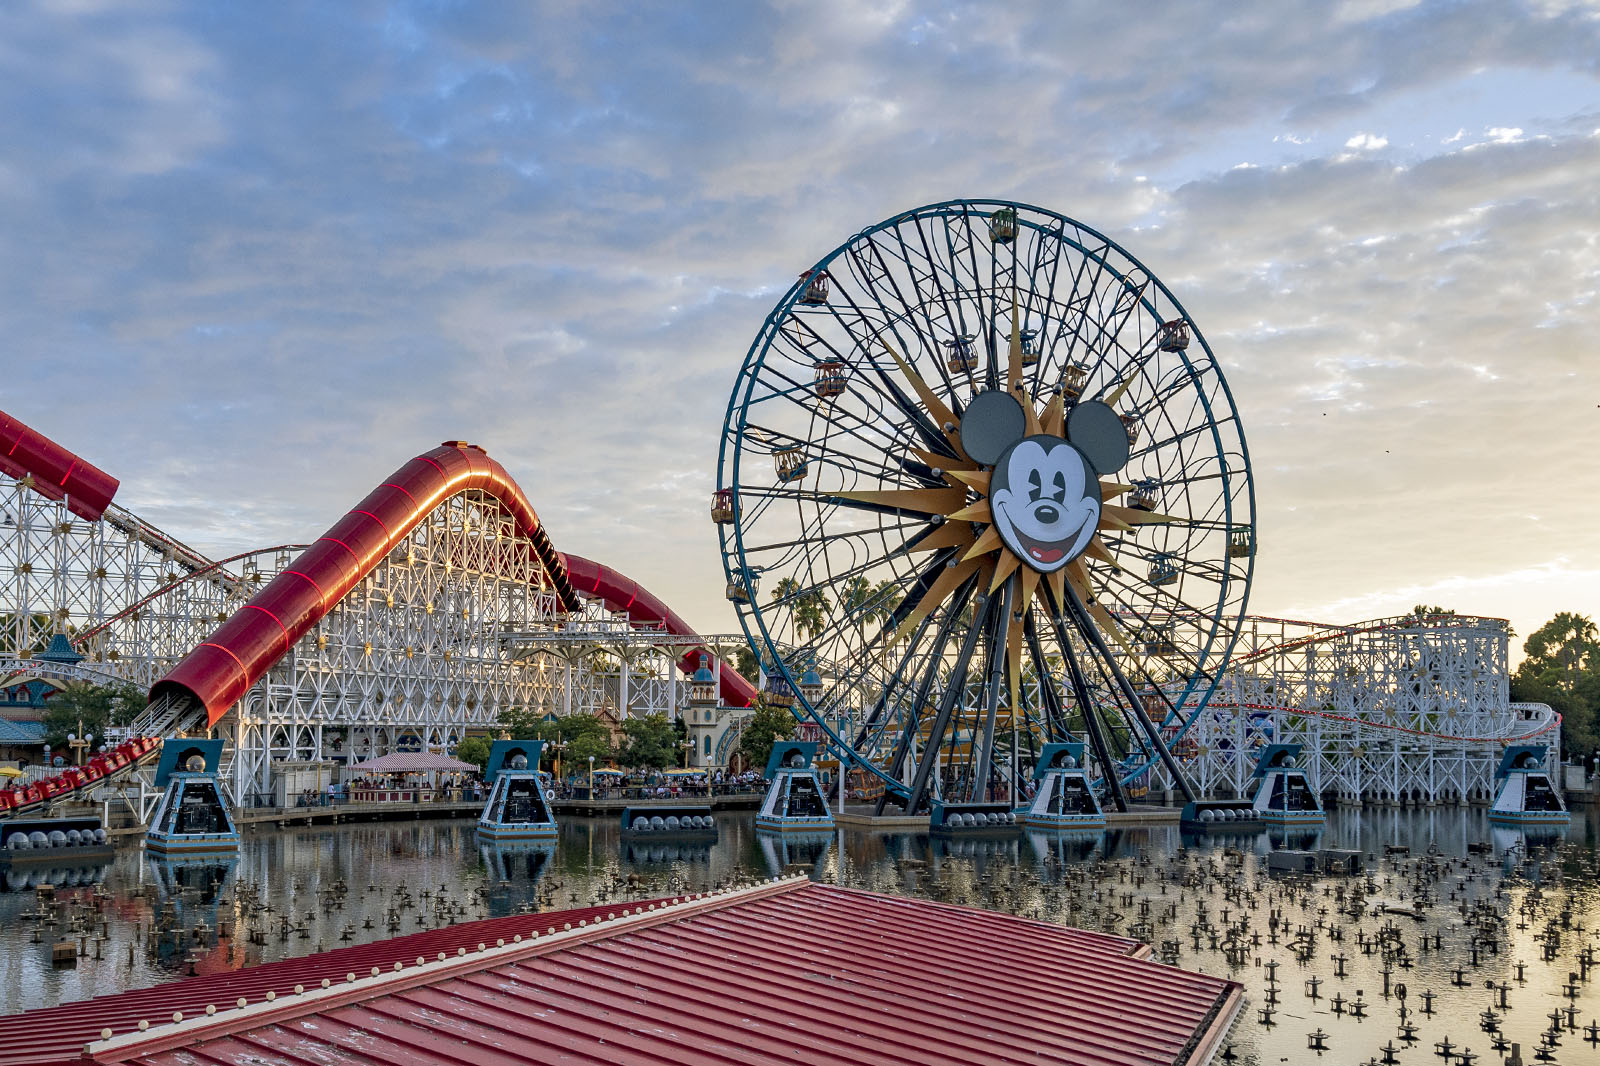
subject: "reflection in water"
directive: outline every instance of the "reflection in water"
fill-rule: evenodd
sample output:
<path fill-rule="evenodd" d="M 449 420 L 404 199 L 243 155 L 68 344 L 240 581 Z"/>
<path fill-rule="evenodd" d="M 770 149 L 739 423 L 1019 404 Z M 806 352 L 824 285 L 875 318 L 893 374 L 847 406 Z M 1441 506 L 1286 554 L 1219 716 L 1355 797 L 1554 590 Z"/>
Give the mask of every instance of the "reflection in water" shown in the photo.
<path fill-rule="evenodd" d="M 813 832 L 770 832 L 758 831 L 757 836 L 764 863 L 761 873 L 769 877 L 789 876 L 809 873 L 820 865 L 824 865 L 827 854 L 841 830 Z"/>
<path fill-rule="evenodd" d="M 1232 1036 L 1242 1061 L 1271 1063 L 1305 1054 L 1309 1032 L 1326 1033 L 1329 1063 L 1365 1062 L 1391 1038 L 1401 1047 L 1398 984 L 1410 987 L 1406 1018 L 1424 1051 L 1445 1037 L 1483 1057 L 1495 1036 L 1479 1030 L 1479 1014 L 1493 1003 L 1485 981 L 1507 982 L 1509 1010 L 1495 1010 L 1497 1026 L 1530 1057 L 1552 1010 L 1572 1005 L 1578 1030 L 1565 1030 L 1559 1061 L 1582 1060 L 1582 1027 L 1600 1012 L 1600 912 L 1596 884 L 1597 811 L 1581 808 L 1571 828 L 1544 835 L 1489 825 L 1483 809 L 1334 811 L 1321 832 L 1182 835 L 1176 826 L 1118 829 L 1103 833 L 1028 831 L 1008 837 L 937 839 L 924 832 L 772 834 L 756 831 L 750 815 L 721 814 L 717 842 L 623 841 L 615 818 L 564 819 L 556 845 L 486 843 L 467 821 L 363 824 L 250 833 L 234 862 L 163 863 L 126 849 L 103 871 L 63 871 L 51 904 L 28 882 L 0 895 L 0 1008 L 7 1013 L 481 918 L 654 897 L 803 871 L 828 882 L 997 909 L 1143 939 L 1159 958 L 1243 981 L 1251 998 Z M 1278 849 L 1355 849 L 1372 858 L 1370 877 L 1290 877 L 1266 872 L 1266 855 Z M 83 934 L 96 946 L 70 970 L 50 967 L 50 943 Z M 1569 971 L 1590 973 L 1571 1001 L 1562 993 Z M 1423 990 L 1435 993 L 1433 1016 L 1418 1011 Z M 1345 1008 L 1359 997 L 1365 1006 L 1360 1019 Z"/>
<path fill-rule="evenodd" d="M 554 862 L 557 849 L 555 843 L 486 843 L 480 843 L 480 853 L 487 878 L 499 887 L 510 889 L 514 883 L 536 884 Z"/>
<path fill-rule="evenodd" d="M 108 863 L 93 863 L 81 865 L 68 864 L 59 866 L 43 865 L 22 866 L 6 870 L 0 884 L 6 892 L 32 892 L 41 886 L 68 887 L 79 885 L 93 885 L 103 880 L 108 868 Z"/>

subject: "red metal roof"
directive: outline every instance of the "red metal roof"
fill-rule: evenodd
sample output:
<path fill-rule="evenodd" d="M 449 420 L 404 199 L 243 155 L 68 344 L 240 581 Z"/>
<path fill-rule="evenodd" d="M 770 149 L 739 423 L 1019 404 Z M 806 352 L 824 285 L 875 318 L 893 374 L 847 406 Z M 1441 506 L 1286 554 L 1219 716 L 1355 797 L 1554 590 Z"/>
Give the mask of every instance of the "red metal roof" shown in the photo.
<path fill-rule="evenodd" d="M 541 928 L 593 920 L 618 908 L 615 904 L 475 921 L 223 973 L 207 975 L 0 1018 L 0 1066 L 43 1066 L 64 1061 L 77 1062 L 80 1049 L 107 1027 L 123 1033 L 143 1019 L 169 1018 L 174 1011 L 201 1013 L 207 1004 L 230 1006 L 241 996 L 255 1002 L 268 992 L 289 995 L 296 984 L 317 987 L 324 978 L 341 982 L 348 973 L 369 974 L 372 966 L 388 969 L 396 962 L 414 963 L 417 957 L 435 958 L 440 950 L 451 956 L 462 948 L 474 950 L 478 944 L 527 933 L 534 923 Z M 677 901 L 680 896 L 654 901 L 660 906 Z"/>
<path fill-rule="evenodd" d="M 991 912 L 791 880 L 623 915 L 551 935 L 548 916 L 522 916 L 525 940 L 277 999 L 176 1022 L 156 1014 L 147 1033 L 112 1025 L 118 1035 L 91 1044 L 82 1061 L 170 1066 L 288 1063 L 499 1066 L 551 1062 L 606 1064 L 792 1064 L 796 1062 L 902 1066 L 945 1064 L 1072 1063 L 1080 1066 L 1205 1063 L 1237 1010 L 1242 989 L 1235 983 L 1154 963 L 1131 941 Z"/>

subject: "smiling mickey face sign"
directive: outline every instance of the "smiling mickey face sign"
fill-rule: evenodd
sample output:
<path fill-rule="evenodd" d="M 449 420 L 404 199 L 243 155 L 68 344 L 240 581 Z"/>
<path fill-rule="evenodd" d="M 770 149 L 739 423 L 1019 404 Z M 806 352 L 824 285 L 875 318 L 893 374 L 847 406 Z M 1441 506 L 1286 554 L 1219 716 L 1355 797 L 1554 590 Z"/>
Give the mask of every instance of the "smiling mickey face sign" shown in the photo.
<path fill-rule="evenodd" d="M 1098 475 L 1114 473 L 1128 462 L 1128 434 L 1115 412 L 1106 404 L 1093 400 L 1076 405 L 1066 420 L 1066 437 L 1043 434 L 1024 435 L 1026 419 L 1019 401 L 1004 392 L 993 390 L 976 395 L 961 420 L 962 445 L 972 459 L 993 467 L 988 488 L 994 528 L 1005 545 L 1026 565 L 1044 574 L 1059 570 L 1084 552 L 1099 525 L 1102 499 Z"/>
<path fill-rule="evenodd" d="M 1101 509 L 1099 486 L 1084 456 L 1063 438 L 1035 434 L 1015 443 L 999 458 L 992 475 L 990 497 L 995 529 L 1012 552 L 1034 569 L 1047 573 L 1057 570 L 1082 552 L 1098 525 Z"/>

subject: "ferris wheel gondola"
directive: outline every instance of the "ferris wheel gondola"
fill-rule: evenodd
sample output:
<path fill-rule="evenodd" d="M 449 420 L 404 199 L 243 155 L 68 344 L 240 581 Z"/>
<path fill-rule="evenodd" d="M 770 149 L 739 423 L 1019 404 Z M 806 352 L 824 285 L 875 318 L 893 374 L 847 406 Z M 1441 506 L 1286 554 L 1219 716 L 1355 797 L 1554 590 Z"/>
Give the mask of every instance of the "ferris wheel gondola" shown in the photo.
<path fill-rule="evenodd" d="M 764 321 L 735 382 L 720 447 L 718 528 L 730 593 L 751 643 L 792 693 L 811 662 L 827 665 L 794 705 L 846 757 L 912 810 L 931 797 L 980 800 L 1015 790 L 1018 770 L 1044 744 L 1086 738 L 1113 801 L 1124 805 L 1123 784 L 1159 765 L 1177 788 L 1189 788 L 1169 748 L 1200 712 L 1231 651 L 1246 604 L 1256 545 L 1250 468 L 1242 430 L 1223 375 L 1201 333 L 1172 294 L 1135 259 L 1106 237 L 1061 215 L 1015 202 L 958 200 L 915 209 L 861 232 L 803 273 Z"/>

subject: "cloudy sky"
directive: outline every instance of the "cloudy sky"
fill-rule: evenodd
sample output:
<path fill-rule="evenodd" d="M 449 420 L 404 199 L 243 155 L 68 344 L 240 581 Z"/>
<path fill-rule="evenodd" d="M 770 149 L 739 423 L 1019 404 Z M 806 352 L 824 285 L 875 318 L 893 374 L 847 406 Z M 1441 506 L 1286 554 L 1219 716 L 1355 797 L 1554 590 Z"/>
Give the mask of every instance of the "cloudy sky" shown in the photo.
<path fill-rule="evenodd" d="M 449 437 L 482 443 L 526 487 L 560 547 L 606 561 L 647 584 L 705 630 L 732 630 L 706 505 L 727 394 L 753 333 L 795 274 L 856 230 L 914 205 L 959 196 L 1014 198 L 1056 209 L 1114 236 L 1176 291 L 1219 355 L 1242 413 L 1255 468 L 1261 542 L 1253 611 L 1344 623 L 1431 603 L 1510 618 L 1523 635 L 1561 608 L 1600 614 L 1600 10 L 1597 0 L 1103 3 L 793 2 L 163 3 L 152 0 L 14 0 L 0 7 L 0 405 L 123 479 L 119 502 L 209 553 L 312 538 L 404 459 Z"/>

